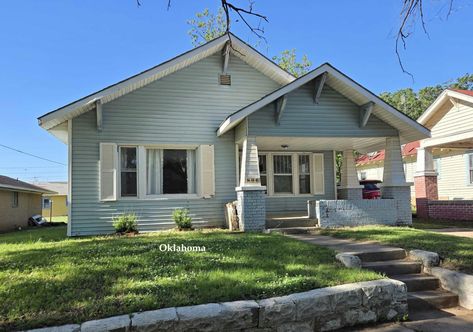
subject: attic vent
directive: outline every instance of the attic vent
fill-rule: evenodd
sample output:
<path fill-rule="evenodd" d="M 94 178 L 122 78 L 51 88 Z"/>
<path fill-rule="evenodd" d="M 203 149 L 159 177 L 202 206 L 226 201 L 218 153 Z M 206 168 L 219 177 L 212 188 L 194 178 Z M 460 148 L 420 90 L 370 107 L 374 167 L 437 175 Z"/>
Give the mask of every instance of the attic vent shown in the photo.
<path fill-rule="evenodd" d="M 220 74 L 219 77 L 219 84 L 222 85 L 226 85 L 230 86 L 231 84 L 231 75 L 227 74 Z"/>

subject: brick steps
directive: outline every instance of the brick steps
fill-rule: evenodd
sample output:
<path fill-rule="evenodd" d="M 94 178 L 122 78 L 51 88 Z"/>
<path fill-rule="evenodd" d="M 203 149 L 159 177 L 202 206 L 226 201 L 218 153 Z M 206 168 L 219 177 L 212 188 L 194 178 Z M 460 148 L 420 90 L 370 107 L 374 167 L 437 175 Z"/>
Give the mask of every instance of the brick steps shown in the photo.
<path fill-rule="evenodd" d="M 272 233 L 291 234 L 308 234 L 318 229 L 317 227 L 289 227 L 287 228 L 270 228 L 265 230 L 266 233 Z"/>

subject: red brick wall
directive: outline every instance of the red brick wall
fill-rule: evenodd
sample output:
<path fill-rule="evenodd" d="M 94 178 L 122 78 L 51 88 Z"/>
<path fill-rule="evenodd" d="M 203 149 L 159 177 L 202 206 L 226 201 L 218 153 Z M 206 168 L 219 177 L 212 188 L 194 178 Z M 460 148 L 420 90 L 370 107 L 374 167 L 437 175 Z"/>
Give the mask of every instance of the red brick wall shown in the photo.
<path fill-rule="evenodd" d="M 437 200 L 438 198 L 437 180 L 437 176 L 414 176 L 415 192 L 416 202 L 417 216 L 421 218 L 429 218 L 428 200 Z"/>
<path fill-rule="evenodd" d="M 430 218 L 435 219 L 465 220 L 469 221 L 473 221 L 473 200 L 432 200 L 427 202 L 428 214 Z"/>

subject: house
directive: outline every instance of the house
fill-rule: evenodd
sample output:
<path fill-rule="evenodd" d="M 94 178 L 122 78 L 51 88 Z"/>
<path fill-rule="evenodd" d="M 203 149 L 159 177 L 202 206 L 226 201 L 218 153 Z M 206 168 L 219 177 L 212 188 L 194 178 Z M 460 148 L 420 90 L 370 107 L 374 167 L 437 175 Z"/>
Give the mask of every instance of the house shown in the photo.
<path fill-rule="evenodd" d="M 334 151 L 344 151 L 345 164 L 340 198 L 361 199 L 361 189 L 357 182 L 353 150 L 368 152 L 388 146 L 388 163 L 393 166 L 385 170 L 385 197 L 391 199 L 388 207 L 409 212 L 397 219 L 408 222 L 410 217 L 409 188 L 405 182 L 400 149 L 401 144 L 429 137 L 430 131 L 392 107 L 328 63 L 297 79 L 232 34 L 226 34 L 159 65 L 39 117 L 39 125 L 68 145 L 69 165 L 69 235 L 83 235 L 113 232 L 112 217 L 131 211 L 137 213 L 140 231 L 152 231 L 174 227 L 171 215 L 175 208 L 189 208 L 195 227 L 223 226 L 225 203 L 237 200 L 242 230 L 264 230 L 266 214 L 307 211 L 308 201 L 337 200 Z"/>
<path fill-rule="evenodd" d="M 68 201 L 67 196 L 68 190 L 68 186 L 67 182 L 63 181 L 55 181 L 53 182 L 38 182 L 33 184 L 38 186 L 49 190 L 56 193 L 54 194 L 47 194 L 43 195 L 42 202 L 42 215 L 47 218 L 49 217 L 68 216 Z"/>
<path fill-rule="evenodd" d="M 418 149 L 422 150 L 423 155 L 427 153 L 427 158 L 431 158 L 432 175 L 436 175 L 436 199 L 445 200 L 473 200 L 473 91 L 446 89 L 421 116 L 417 121 L 431 130 L 432 137 L 419 141 L 408 143 L 402 147 L 404 166 L 407 181 L 414 183 L 418 156 Z M 384 150 L 362 155 L 357 160 L 357 168 L 360 179 L 365 178 L 382 180 L 384 156 Z M 416 188 L 412 185 L 412 197 L 415 203 L 416 196 L 415 192 L 419 190 L 423 191 L 423 186 Z"/>
<path fill-rule="evenodd" d="M 49 194 L 54 194 L 51 191 L 22 181 L 5 176 L 0 175 L 0 232 L 16 229 L 28 226 L 28 218 L 37 214 L 41 214 L 42 195 L 46 193 Z"/>

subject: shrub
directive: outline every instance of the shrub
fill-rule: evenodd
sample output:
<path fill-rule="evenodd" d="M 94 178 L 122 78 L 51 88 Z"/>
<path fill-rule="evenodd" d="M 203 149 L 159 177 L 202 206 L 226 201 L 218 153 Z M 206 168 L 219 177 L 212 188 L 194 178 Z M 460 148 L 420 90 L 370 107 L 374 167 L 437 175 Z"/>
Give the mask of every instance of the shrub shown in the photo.
<path fill-rule="evenodd" d="M 128 233 L 137 232 L 137 218 L 135 214 L 133 213 L 126 213 L 114 217 L 113 220 L 113 225 L 117 233 Z"/>
<path fill-rule="evenodd" d="M 173 219 L 179 229 L 191 229 L 192 227 L 192 219 L 189 215 L 189 211 L 186 209 L 177 209 L 173 211 Z"/>

